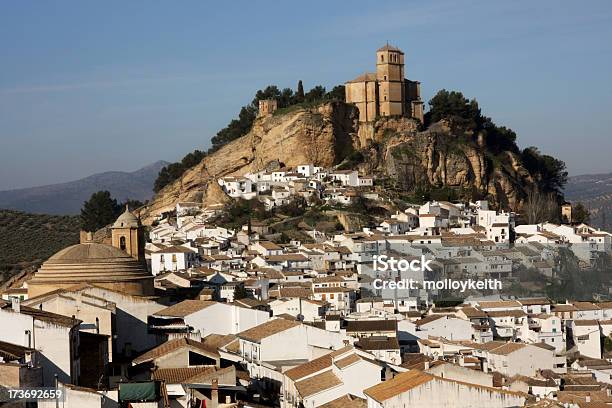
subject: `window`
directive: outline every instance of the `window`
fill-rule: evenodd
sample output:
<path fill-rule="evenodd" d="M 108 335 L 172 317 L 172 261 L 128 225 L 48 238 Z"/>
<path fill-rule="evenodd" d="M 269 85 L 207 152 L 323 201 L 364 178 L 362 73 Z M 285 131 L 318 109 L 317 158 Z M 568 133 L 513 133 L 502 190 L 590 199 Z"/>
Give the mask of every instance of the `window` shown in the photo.
<path fill-rule="evenodd" d="M 175 263 L 177 262 L 177 259 L 176 254 L 173 254 L 172 257 L 172 262 Z"/>
<path fill-rule="evenodd" d="M 381 62 L 384 62 L 384 55 L 381 55 Z"/>
<path fill-rule="evenodd" d="M 331 293 L 330 295 L 330 299 L 334 299 L 334 293 Z"/>
<path fill-rule="evenodd" d="M 120 239 L 120 248 L 121 250 L 125 250 L 126 248 L 126 240 L 124 236 L 121 236 Z"/>

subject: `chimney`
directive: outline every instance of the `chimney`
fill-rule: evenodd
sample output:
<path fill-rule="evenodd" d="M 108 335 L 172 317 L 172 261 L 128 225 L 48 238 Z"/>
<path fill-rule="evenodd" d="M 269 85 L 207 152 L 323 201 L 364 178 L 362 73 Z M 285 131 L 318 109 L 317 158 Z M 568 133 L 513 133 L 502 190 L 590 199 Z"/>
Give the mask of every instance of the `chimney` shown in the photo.
<path fill-rule="evenodd" d="M 12 303 L 11 301 L 13 311 L 17 313 L 20 313 L 20 299 L 15 297 L 16 298 L 12 298 Z"/>
<path fill-rule="evenodd" d="M 424 364 L 424 370 L 428 370 L 430 367 L 430 363 L 429 361 L 425 361 Z"/>
<path fill-rule="evenodd" d="M 211 398 L 211 408 L 217 408 L 218 406 L 219 401 L 218 388 L 218 378 L 214 378 L 213 380 L 212 378 Z"/>

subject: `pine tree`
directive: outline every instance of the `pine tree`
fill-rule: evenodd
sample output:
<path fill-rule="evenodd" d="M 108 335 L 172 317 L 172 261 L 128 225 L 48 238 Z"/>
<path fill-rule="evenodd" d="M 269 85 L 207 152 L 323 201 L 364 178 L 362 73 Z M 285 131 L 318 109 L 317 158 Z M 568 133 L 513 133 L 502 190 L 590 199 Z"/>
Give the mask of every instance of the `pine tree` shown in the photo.
<path fill-rule="evenodd" d="M 305 94 L 304 91 L 302 80 L 299 80 L 298 82 L 297 91 L 295 95 L 295 97 L 296 103 L 300 103 L 304 101 Z"/>
<path fill-rule="evenodd" d="M 99 191 L 93 194 L 88 201 L 84 202 L 81 212 L 81 228 L 86 231 L 94 232 L 99 229 L 115 221 L 119 214 L 121 209 L 116 200 L 112 198 L 109 191 Z"/>

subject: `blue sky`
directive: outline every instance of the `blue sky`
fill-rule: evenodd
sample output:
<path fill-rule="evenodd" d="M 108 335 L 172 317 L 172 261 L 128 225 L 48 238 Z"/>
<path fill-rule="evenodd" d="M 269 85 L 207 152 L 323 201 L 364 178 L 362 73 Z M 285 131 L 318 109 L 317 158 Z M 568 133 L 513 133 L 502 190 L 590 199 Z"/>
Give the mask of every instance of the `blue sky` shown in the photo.
<path fill-rule="evenodd" d="M 196 148 L 207 149 L 211 137 L 238 113 L 239 107 L 250 101 L 256 90 L 270 84 L 293 88 L 301 78 L 307 88 L 320 83 L 330 88 L 375 67 L 374 51 L 388 40 L 406 53 L 406 76 L 420 81 L 426 101 L 441 88 L 457 90 L 478 100 L 485 114 L 518 132 L 521 147 L 533 145 L 565 161 L 571 174 L 612 171 L 609 157 L 612 151 L 612 1 L 592 1 L 583 4 L 567 1 L 395 1 L 223 2 L 117 1 L 95 2 L 77 1 L 39 2 L 23 0 L 0 4 L 0 190 L 73 180 L 105 170 L 133 170 L 159 159 L 173 161 Z"/>

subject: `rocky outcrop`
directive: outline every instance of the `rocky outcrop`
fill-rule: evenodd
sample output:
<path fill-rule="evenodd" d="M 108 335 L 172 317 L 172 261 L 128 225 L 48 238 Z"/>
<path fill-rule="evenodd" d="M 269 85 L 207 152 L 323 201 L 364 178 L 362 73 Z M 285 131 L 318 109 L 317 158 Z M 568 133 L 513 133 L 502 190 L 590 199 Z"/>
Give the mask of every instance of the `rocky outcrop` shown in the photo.
<path fill-rule="evenodd" d="M 500 155 L 493 155 L 477 142 L 472 134 L 453 129 L 443 122 L 435 124 L 425 131 L 419 132 L 400 122 L 411 120 L 407 119 L 398 120 L 392 122 L 383 121 L 378 125 L 387 134 L 377 148 L 375 154 L 377 158 L 372 166 L 376 167 L 379 171 L 395 180 L 400 189 L 411 191 L 418 187 L 428 190 L 444 187 L 454 189 L 463 195 L 486 197 L 496 206 L 501 208 L 517 210 L 522 206 L 528 189 L 532 188 L 533 180 L 515 153 L 505 152 Z"/>
<path fill-rule="evenodd" d="M 344 103 L 334 102 L 309 109 L 292 107 L 256 120 L 250 132 L 203 159 L 201 163 L 185 172 L 183 176 L 160 191 L 140 213 L 145 222 L 150 222 L 154 216 L 173 209 L 178 201 L 200 202 L 204 205 L 223 204 L 230 200 L 215 181 L 221 177 L 277 168 L 283 166 L 293 167 L 306 163 L 329 167 L 351 157 L 355 150 L 360 150 L 365 159 L 359 166 L 360 170 L 392 179 L 397 187 L 408 192 L 421 188 L 428 190 L 445 187 L 457 190 L 461 196 L 486 197 L 497 207 L 518 210 L 534 182 L 517 155 L 511 152 L 494 155 L 487 151 L 485 144 L 478 137 L 455 128 L 446 122 L 436 123 L 424 131 L 419 131 L 419 123 L 407 118 L 382 118 L 366 127 L 357 125 L 357 109 Z"/>
<path fill-rule="evenodd" d="M 229 199 L 215 181 L 222 176 L 241 175 L 250 172 L 282 166 L 294 167 L 300 164 L 311 163 L 322 166 L 333 166 L 352 153 L 357 145 L 356 108 L 343 103 L 333 102 L 309 109 L 293 107 L 278 111 L 273 115 L 257 118 L 250 132 L 246 135 L 230 143 L 203 159 L 201 163 L 185 172 L 181 178 L 162 189 L 140 213 L 141 217 L 145 223 L 151 222 L 154 216 L 174 209 L 177 202 L 198 202 L 204 205 L 223 204 Z"/>

